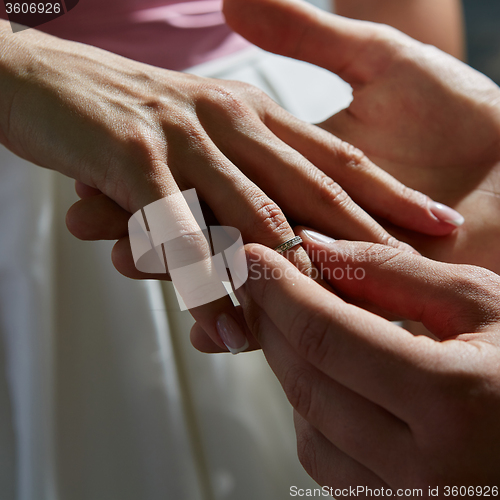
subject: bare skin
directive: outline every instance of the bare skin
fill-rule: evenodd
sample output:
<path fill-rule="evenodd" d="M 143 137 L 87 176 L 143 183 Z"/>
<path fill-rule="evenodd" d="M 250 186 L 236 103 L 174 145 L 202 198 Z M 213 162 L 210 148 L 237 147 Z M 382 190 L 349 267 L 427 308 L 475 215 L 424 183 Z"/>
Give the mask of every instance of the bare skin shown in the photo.
<path fill-rule="evenodd" d="M 67 220 L 70 230 L 79 237 L 89 239 L 119 239 L 113 254 L 116 267 L 131 278 L 165 278 L 169 275 L 140 274 L 134 267 L 127 237 L 127 221 L 131 214 L 152 202 L 185 189 L 195 188 L 212 218 L 224 225 L 238 227 L 245 241 L 256 241 L 274 248 L 295 235 L 284 214 L 306 224 L 316 222 L 321 230 L 348 238 L 365 239 L 405 247 L 380 226 L 363 208 L 378 217 L 389 217 L 393 223 L 431 234 L 444 235 L 453 232 L 454 227 L 433 215 L 429 198 L 405 187 L 373 164 L 359 151 L 318 127 L 300 121 L 287 113 L 263 93 L 248 85 L 197 77 L 149 66 L 85 45 L 63 40 L 32 30 L 13 35 L 7 22 L 0 20 L 0 141 L 14 153 L 41 166 L 58 171 L 78 181 L 78 190 L 84 199 L 69 212 Z M 225 314 L 242 323 L 228 296 L 191 311 L 220 348 L 225 348 L 216 329 L 217 318 Z M 211 253 L 206 241 L 190 234 L 195 221 L 187 221 L 185 231 L 189 244 L 203 257 Z M 384 203 L 366 196 L 360 187 L 368 183 L 377 184 L 385 195 Z M 299 248 L 290 257 L 306 274 L 312 265 L 304 251 Z M 362 209 L 343 189 L 349 190 L 359 203 L 365 198 Z M 291 201 L 298 198 L 309 200 L 299 207 Z M 387 212 L 387 200 L 394 207 Z"/>
<path fill-rule="evenodd" d="M 251 277 L 237 293 L 248 324 L 295 410 L 299 459 L 318 484 L 341 489 L 362 485 L 376 489 L 422 488 L 424 497 L 428 497 L 428 487 L 439 487 L 439 498 L 446 498 L 444 486 L 487 487 L 498 487 L 500 451 L 500 371 L 498 367 L 500 352 L 500 277 L 479 267 L 444 264 L 384 246 L 364 243 L 317 240 L 317 233 L 302 233 L 306 248 L 325 279 L 348 303 L 302 275 L 285 259 L 263 246 L 251 245 L 247 249 Z M 424 324 L 436 337 L 417 337 L 377 315 L 353 305 L 349 301 L 358 301 Z"/>
<path fill-rule="evenodd" d="M 395 232 L 424 254 L 435 259 L 451 262 L 477 264 L 500 273 L 500 265 L 492 251 L 500 241 L 500 226 L 496 223 L 500 205 L 500 90 L 490 79 L 433 47 L 419 43 L 388 27 L 327 14 L 301 1 L 283 0 L 225 0 L 225 14 L 230 25 L 248 39 L 268 50 L 312 62 L 338 74 L 354 87 L 354 99 L 350 107 L 319 125 L 359 148 L 373 161 L 407 185 L 420 190 L 458 209 L 468 221 L 460 230 L 443 239 L 430 238 L 409 233 Z"/>
<path fill-rule="evenodd" d="M 500 276 L 480 267 L 442 263 L 377 245 L 332 240 L 311 230 L 298 231 L 311 258 L 336 294 L 330 293 L 296 271 L 286 260 L 262 246 L 248 246 L 249 280 L 237 293 L 255 344 L 262 349 L 295 410 L 299 458 L 306 469 L 319 484 L 341 489 L 362 484 L 373 489 L 422 488 L 424 498 L 428 496 L 428 487 L 439 487 L 439 498 L 446 498 L 446 486 L 464 486 L 468 496 L 477 495 L 477 486 L 498 496 L 500 448 L 500 374 L 498 363 L 500 344 Z M 300 46 L 279 45 L 279 51 L 319 63 L 342 73 L 357 87 L 353 107 L 322 124 L 366 148 L 385 167 L 414 185 L 421 185 L 454 201 L 468 217 L 465 226 L 445 242 L 413 236 L 411 240 L 422 250 L 446 260 L 478 262 L 498 272 L 498 259 L 489 244 L 499 238 L 498 176 L 500 132 L 500 90 L 492 82 L 457 61 L 385 28 L 332 19 L 320 23 L 310 8 L 298 2 L 256 1 L 268 16 L 311 36 L 302 36 Z M 397 316 L 423 325 L 434 337 L 414 336 L 383 318 Z M 194 345 L 208 347 L 203 332 L 195 325 L 191 334 Z M 288 13 L 295 23 L 282 22 Z M 258 36 L 266 44 L 265 29 Z M 317 51 L 322 42 L 329 50 Z M 317 39 L 313 26 L 323 35 Z M 370 126 L 373 134 L 364 136 Z"/>
<path fill-rule="evenodd" d="M 398 0 L 334 0 L 335 12 L 342 16 L 350 18 L 369 21 L 389 25 L 396 28 L 411 37 L 424 43 L 433 45 L 459 59 L 464 59 L 465 54 L 464 33 L 464 24 L 461 0 L 406 0 L 402 2 Z"/>

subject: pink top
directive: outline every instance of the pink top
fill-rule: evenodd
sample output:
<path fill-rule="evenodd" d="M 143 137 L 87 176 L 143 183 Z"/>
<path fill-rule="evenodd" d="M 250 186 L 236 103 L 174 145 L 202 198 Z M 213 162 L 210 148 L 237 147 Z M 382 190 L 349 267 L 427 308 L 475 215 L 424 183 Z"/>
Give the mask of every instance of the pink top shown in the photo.
<path fill-rule="evenodd" d="M 248 42 L 230 30 L 225 23 L 221 10 L 223 0 L 80 0 L 75 8 L 63 16 L 39 27 L 40 30 L 62 38 L 90 44 L 133 59 L 164 68 L 180 70 L 213 59 L 226 55 L 249 46 Z M 2 17 L 5 18 L 3 2 L 0 1 Z"/>

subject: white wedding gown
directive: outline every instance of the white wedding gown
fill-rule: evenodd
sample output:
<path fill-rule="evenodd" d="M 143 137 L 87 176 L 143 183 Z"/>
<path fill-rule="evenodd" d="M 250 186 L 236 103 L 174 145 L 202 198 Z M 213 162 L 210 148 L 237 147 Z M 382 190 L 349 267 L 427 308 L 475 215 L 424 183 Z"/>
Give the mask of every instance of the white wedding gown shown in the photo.
<path fill-rule="evenodd" d="M 197 352 L 189 343 L 190 313 L 180 313 L 170 284 L 151 281 L 132 281 L 120 275 L 110 263 L 111 242 L 81 242 L 69 234 L 64 223 L 65 212 L 76 199 L 72 180 L 32 165 L 2 148 L 0 152 L 0 430 L 0 500 L 279 500 L 288 498 L 292 484 L 304 488 L 315 486 L 297 461 L 291 409 L 261 353 L 208 355 Z M 332 75 L 307 65 L 252 49 L 193 69 L 195 73 L 223 78 L 240 79 L 258 85 L 289 110 L 305 119 L 320 120 L 345 106 L 351 97 L 348 86 Z"/>

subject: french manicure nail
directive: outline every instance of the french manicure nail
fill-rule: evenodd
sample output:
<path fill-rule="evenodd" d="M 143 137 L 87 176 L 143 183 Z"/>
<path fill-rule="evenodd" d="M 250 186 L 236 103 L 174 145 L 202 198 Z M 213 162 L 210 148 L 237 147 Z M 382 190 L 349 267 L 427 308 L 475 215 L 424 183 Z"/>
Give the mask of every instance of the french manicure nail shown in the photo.
<path fill-rule="evenodd" d="M 233 354 L 237 354 L 244 351 L 250 346 L 247 338 L 235 319 L 226 314 L 221 314 L 216 323 L 217 332 L 228 349 Z"/>
<path fill-rule="evenodd" d="M 335 240 L 327 236 L 312 230 L 303 230 L 303 233 L 309 238 L 316 241 L 329 244 L 333 243 L 337 240 Z"/>
<path fill-rule="evenodd" d="M 436 202 L 432 201 L 429 207 L 432 214 L 439 220 L 453 225 L 459 227 L 463 224 L 465 220 L 463 216 L 458 212 L 451 208 L 443 204 Z"/>

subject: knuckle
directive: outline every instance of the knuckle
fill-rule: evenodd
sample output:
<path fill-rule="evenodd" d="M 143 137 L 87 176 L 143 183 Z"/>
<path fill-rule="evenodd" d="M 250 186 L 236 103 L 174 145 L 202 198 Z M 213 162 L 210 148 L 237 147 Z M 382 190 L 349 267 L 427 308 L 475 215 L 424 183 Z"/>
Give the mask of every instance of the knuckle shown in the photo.
<path fill-rule="evenodd" d="M 243 100 L 240 96 L 239 93 L 227 88 L 219 88 L 216 93 L 217 93 L 216 101 L 222 109 L 227 111 L 232 114 L 238 115 L 241 113 L 246 111 L 246 105 Z"/>
<path fill-rule="evenodd" d="M 329 324 L 324 317 L 324 311 L 320 309 L 313 311 L 309 309 L 303 309 L 296 313 L 291 325 L 290 332 L 290 339 L 295 345 L 298 352 L 306 359 L 315 365 L 321 366 L 326 356 L 328 356 L 330 350 L 327 341 L 330 341 L 329 334 Z"/>
<path fill-rule="evenodd" d="M 210 113 L 216 112 L 234 120 L 243 118 L 249 115 L 250 109 L 242 87 L 238 88 L 236 85 L 220 84 L 212 84 L 204 89 L 204 90 L 198 98 L 196 105 L 199 112 L 203 113 L 208 111 Z"/>
<path fill-rule="evenodd" d="M 245 99 L 257 104 L 261 104 L 272 100 L 266 93 L 257 87 L 251 84 L 245 82 L 235 81 L 229 81 L 225 83 L 237 94 L 241 96 Z"/>
<path fill-rule="evenodd" d="M 398 199 L 403 200 L 407 203 L 417 204 L 423 207 L 427 207 L 427 203 L 428 197 L 422 193 L 415 190 L 399 182 L 392 178 L 385 172 L 379 168 L 360 150 L 348 143 L 342 141 L 336 148 L 337 156 L 340 161 L 348 170 L 348 175 L 357 175 L 363 172 L 379 177 L 380 175 L 384 176 L 386 182 L 389 181 L 393 193 Z M 388 212 L 381 214 L 385 217 L 391 214 Z"/>
<path fill-rule="evenodd" d="M 183 147 L 174 149 L 184 149 L 187 151 L 195 150 L 204 146 L 206 139 L 206 135 L 197 117 L 189 110 L 182 108 L 170 107 L 168 118 L 162 121 L 161 129 L 164 136 L 168 137 L 169 142 Z"/>
<path fill-rule="evenodd" d="M 208 242 L 202 232 L 185 232 L 185 233 L 163 244 L 167 266 L 173 282 L 188 308 L 208 303 L 219 297 L 223 288 L 222 284 L 214 274 L 214 267 Z"/>
<path fill-rule="evenodd" d="M 172 99 L 160 92 L 156 92 L 154 93 L 150 93 L 145 96 L 144 97 L 141 102 L 141 109 L 144 116 L 151 116 L 159 117 L 163 114 L 165 110 L 171 108 L 172 104 Z"/>
<path fill-rule="evenodd" d="M 118 196 L 123 200 L 123 193 L 129 192 L 130 182 L 147 182 L 155 177 L 164 168 L 164 138 L 154 129 L 153 125 L 146 117 L 137 117 L 127 120 L 126 126 L 115 129 L 113 139 L 113 146 L 107 151 L 103 151 L 100 161 L 103 166 L 99 172 L 99 180 L 94 181 L 111 197 Z M 125 205 L 130 207 L 128 200 Z M 132 193 L 128 198 L 133 198 Z"/>
<path fill-rule="evenodd" d="M 181 267 L 188 266 L 207 259 L 211 256 L 209 244 L 202 232 L 187 232 L 174 239 L 168 241 L 163 244 L 168 265 L 171 270 Z"/>
<path fill-rule="evenodd" d="M 397 30 L 391 26 L 386 24 L 383 24 L 379 26 L 378 30 L 374 33 L 374 37 L 375 39 L 384 40 L 390 41 L 394 39 L 394 37 L 398 35 L 398 30 Z"/>
<path fill-rule="evenodd" d="M 371 262 L 375 261 L 378 267 L 383 268 L 389 268 L 393 265 L 394 261 L 397 261 L 405 253 L 399 249 L 392 246 L 388 246 L 384 244 L 374 243 L 370 243 L 363 251 L 364 257 L 366 257 L 366 261 Z"/>
<path fill-rule="evenodd" d="M 127 154 L 137 154 L 146 157 L 150 157 L 152 151 L 156 149 L 163 144 L 162 136 L 157 132 L 154 121 L 151 120 L 146 117 L 141 117 L 128 123 L 127 122 L 126 134 L 122 139 L 127 150 Z"/>
<path fill-rule="evenodd" d="M 377 238 L 378 239 L 378 243 L 379 243 L 385 247 L 385 251 L 389 251 L 389 250 L 393 249 L 397 250 L 398 248 L 402 247 L 403 243 L 398 240 L 386 231 L 383 228 Z"/>
<path fill-rule="evenodd" d="M 120 139 L 123 156 L 120 160 L 126 164 L 134 163 L 134 170 L 138 169 L 142 172 L 149 173 L 155 172 L 159 166 L 164 164 L 165 140 L 165 136 L 158 129 L 156 121 L 147 117 L 144 117 L 127 123 L 126 134 Z"/>
<path fill-rule="evenodd" d="M 253 85 L 248 83 L 234 80 L 226 81 L 228 87 L 232 89 L 236 92 L 249 95 L 260 95 L 264 92 Z"/>
<path fill-rule="evenodd" d="M 461 266 L 456 266 L 453 275 L 453 279 L 450 284 L 454 288 L 457 295 L 464 298 L 469 307 L 469 313 L 474 311 L 483 324 L 494 321 L 497 321 L 500 317 L 500 306 L 498 302 L 498 297 L 500 294 L 500 281 L 497 275 L 490 271 L 476 266 L 463 265 Z"/>
<path fill-rule="evenodd" d="M 309 420 L 312 406 L 312 392 L 313 384 L 312 375 L 309 369 L 302 365 L 293 365 L 288 368 L 283 380 L 283 387 L 291 404 L 296 410 L 300 414 L 307 420 Z"/>
<path fill-rule="evenodd" d="M 460 278 L 458 280 L 458 286 L 465 289 L 469 293 L 483 294 L 492 293 L 497 294 L 500 290 L 500 282 L 498 276 L 489 270 L 475 266 L 469 265 L 463 265 L 457 266 Z"/>
<path fill-rule="evenodd" d="M 343 208 L 352 203 L 351 199 L 347 193 L 343 189 L 339 184 L 329 177 L 325 175 L 322 175 L 319 181 L 320 190 L 320 194 L 324 201 L 330 205 L 334 206 L 338 208 Z"/>
<path fill-rule="evenodd" d="M 362 151 L 350 144 L 343 141 L 337 145 L 335 150 L 337 157 L 341 164 L 344 164 L 351 169 L 358 170 L 362 169 L 366 169 L 369 164 L 368 160 Z"/>
<path fill-rule="evenodd" d="M 257 225 L 257 234 L 263 232 L 267 239 L 272 236 L 273 241 L 278 241 L 291 232 L 290 227 L 286 218 L 278 205 L 264 195 L 254 200 L 255 225 Z"/>
<path fill-rule="evenodd" d="M 315 443 L 313 434 L 310 428 L 302 429 L 297 436 L 297 450 L 299 461 L 308 474 L 312 477 L 317 477 L 319 466 Z"/>
<path fill-rule="evenodd" d="M 372 30 L 370 44 L 376 48 L 381 46 L 392 53 L 397 54 L 401 52 L 403 48 L 409 44 L 412 44 L 413 40 L 403 34 L 403 33 L 392 26 L 385 24 L 378 25 L 373 31 Z"/>

